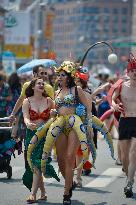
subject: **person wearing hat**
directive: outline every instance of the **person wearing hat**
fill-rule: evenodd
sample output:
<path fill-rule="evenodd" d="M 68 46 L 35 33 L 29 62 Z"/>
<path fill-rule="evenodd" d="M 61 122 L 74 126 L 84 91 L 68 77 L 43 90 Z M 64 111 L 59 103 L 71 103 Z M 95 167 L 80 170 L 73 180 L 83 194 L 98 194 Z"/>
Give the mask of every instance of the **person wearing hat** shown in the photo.
<path fill-rule="evenodd" d="M 127 178 L 127 184 L 124 190 L 126 197 L 131 197 L 133 196 L 133 192 L 132 190 L 134 181 L 134 177 L 136 169 L 136 110 L 136 94 L 135 96 L 136 90 L 136 60 L 132 53 L 131 53 L 128 61 L 127 70 L 127 75 L 131 78 L 127 81 L 122 81 L 122 82 L 114 92 L 112 96 L 112 105 L 115 111 L 120 112 L 121 112 L 120 120 L 119 121 L 119 137 L 121 153 L 121 161 L 123 165 L 123 168 L 126 174 Z"/>

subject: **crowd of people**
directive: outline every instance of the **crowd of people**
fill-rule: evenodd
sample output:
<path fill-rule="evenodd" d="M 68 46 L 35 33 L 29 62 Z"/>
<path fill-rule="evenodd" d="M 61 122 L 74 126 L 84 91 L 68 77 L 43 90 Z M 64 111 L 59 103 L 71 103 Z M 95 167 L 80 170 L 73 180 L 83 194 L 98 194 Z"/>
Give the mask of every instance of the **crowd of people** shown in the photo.
<path fill-rule="evenodd" d="M 11 134 L 14 139 L 24 142 L 24 150 L 25 172 L 23 176 L 23 183 L 31 192 L 26 203 L 34 203 L 37 199 L 36 195 L 39 187 L 42 195 L 37 200 L 47 200 L 47 196 L 45 186 L 43 181 L 43 177 L 53 177 L 58 181 L 60 180 L 55 171 L 51 163 L 51 153 L 53 149 L 56 154 L 59 169 L 65 181 L 64 187 L 63 202 L 64 205 L 71 204 L 72 191 L 77 187 L 82 189 L 82 174 L 90 175 L 91 169 L 95 164 L 97 145 L 97 140 L 99 133 L 103 134 L 107 141 L 111 152 L 111 155 L 114 159 L 114 149 L 112 139 L 116 136 L 115 132 L 119 134 L 118 147 L 118 154 L 116 164 L 122 165 L 122 169 L 128 179 L 127 184 L 124 190 L 126 197 L 133 197 L 133 190 L 134 176 L 136 168 L 135 157 L 136 159 L 136 131 L 135 120 L 136 122 L 135 106 L 136 98 L 134 94 L 136 89 L 136 59 L 131 54 L 127 67 L 127 78 L 117 79 L 110 79 L 110 75 L 99 73 L 97 77 L 101 83 L 96 90 L 88 86 L 89 78 L 89 70 L 76 63 L 68 61 L 64 61 L 60 66 L 55 68 L 53 75 L 48 75 L 48 69 L 41 65 L 33 67 L 33 77 L 25 80 L 14 73 L 7 79 L 3 72 L 0 73 L 0 119 L 8 115 L 13 128 Z M 74 170 L 77 170 L 77 176 L 74 180 Z M 89 155 L 92 155 L 92 162 L 89 161 Z"/>

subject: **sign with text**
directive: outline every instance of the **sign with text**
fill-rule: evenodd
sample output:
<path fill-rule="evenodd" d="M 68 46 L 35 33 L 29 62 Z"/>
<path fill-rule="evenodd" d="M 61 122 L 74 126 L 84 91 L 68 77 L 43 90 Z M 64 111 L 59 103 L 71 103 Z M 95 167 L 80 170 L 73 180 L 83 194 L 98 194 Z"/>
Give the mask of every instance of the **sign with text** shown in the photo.
<path fill-rule="evenodd" d="M 30 42 L 30 14 L 28 12 L 20 11 L 22 12 L 17 12 L 13 11 L 15 12 L 10 12 L 6 14 L 5 19 L 5 44 L 11 44 L 9 45 L 18 44 L 23 44 L 28 45 Z"/>

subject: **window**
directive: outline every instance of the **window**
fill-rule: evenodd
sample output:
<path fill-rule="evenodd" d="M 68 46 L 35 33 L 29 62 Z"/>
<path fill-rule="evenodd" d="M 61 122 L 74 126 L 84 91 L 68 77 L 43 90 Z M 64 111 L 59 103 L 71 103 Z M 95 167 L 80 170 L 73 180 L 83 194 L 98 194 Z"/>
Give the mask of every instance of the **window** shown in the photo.
<path fill-rule="evenodd" d="M 125 15 L 128 13 L 128 9 L 126 8 L 122 8 L 122 14 Z"/>
<path fill-rule="evenodd" d="M 108 8 L 104 8 L 103 12 L 104 10 L 104 13 L 110 13 L 110 9 Z"/>
<path fill-rule="evenodd" d="M 114 14 L 118 14 L 119 12 L 117 8 L 113 8 L 112 14 L 113 13 Z"/>
<path fill-rule="evenodd" d="M 127 32 L 127 27 L 126 26 L 122 28 L 122 32 L 125 33 Z"/>
<path fill-rule="evenodd" d="M 122 16 L 122 23 L 127 23 L 127 19 L 128 20 L 126 15 L 124 16 Z"/>
<path fill-rule="evenodd" d="M 89 14 L 93 13 L 94 14 L 98 14 L 99 12 L 99 8 L 97 7 L 83 7 L 83 12 Z"/>
<path fill-rule="evenodd" d="M 110 17 L 109 16 L 105 16 L 103 17 L 104 23 L 109 23 L 110 19 Z"/>
<path fill-rule="evenodd" d="M 116 23 L 119 21 L 118 18 L 118 16 L 114 16 L 113 18 L 113 22 Z"/>

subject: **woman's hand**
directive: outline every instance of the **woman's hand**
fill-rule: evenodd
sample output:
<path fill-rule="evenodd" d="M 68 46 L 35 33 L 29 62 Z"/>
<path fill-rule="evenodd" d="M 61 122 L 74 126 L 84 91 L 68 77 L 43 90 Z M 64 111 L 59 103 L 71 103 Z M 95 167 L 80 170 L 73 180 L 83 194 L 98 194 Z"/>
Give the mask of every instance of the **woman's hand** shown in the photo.
<path fill-rule="evenodd" d="M 35 123 L 30 122 L 29 121 L 26 125 L 28 129 L 32 130 L 36 130 L 37 126 Z"/>
<path fill-rule="evenodd" d="M 50 111 L 50 115 L 51 117 L 55 117 L 57 114 L 57 113 L 56 109 L 51 109 Z"/>

